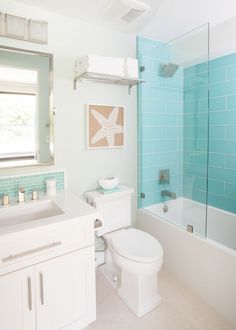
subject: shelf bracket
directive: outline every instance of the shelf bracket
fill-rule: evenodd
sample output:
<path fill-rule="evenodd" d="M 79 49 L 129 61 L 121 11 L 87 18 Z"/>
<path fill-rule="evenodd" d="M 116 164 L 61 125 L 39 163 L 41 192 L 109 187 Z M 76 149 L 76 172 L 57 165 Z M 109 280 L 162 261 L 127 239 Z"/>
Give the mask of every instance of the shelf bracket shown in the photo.
<path fill-rule="evenodd" d="M 128 88 L 128 94 L 131 95 L 131 90 L 133 86 L 131 85 L 129 85 Z"/>

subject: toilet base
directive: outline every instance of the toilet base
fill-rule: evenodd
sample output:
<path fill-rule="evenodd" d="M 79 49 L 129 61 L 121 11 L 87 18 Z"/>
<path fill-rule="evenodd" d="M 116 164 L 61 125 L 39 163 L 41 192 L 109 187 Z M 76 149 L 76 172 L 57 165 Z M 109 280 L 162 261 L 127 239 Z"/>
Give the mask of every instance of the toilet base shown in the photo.
<path fill-rule="evenodd" d="M 122 269 L 121 272 L 121 285 L 119 289 L 118 288 L 118 293 L 121 298 L 136 316 L 140 317 L 150 312 L 154 309 L 159 306 L 162 300 L 158 292 L 158 285 L 157 274 L 155 273 L 151 275 L 139 275 L 128 272 Z"/>

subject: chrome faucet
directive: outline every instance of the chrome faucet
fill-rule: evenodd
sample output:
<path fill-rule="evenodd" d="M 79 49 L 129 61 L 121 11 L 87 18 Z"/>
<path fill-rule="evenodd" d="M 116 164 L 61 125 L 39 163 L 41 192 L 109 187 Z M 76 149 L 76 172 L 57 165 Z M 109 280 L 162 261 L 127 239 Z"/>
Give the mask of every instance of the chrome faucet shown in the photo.
<path fill-rule="evenodd" d="M 20 203 L 21 202 L 25 202 L 25 192 L 24 187 L 19 187 L 18 190 L 18 202 Z"/>
<path fill-rule="evenodd" d="M 176 194 L 177 193 L 166 190 L 162 190 L 161 192 L 161 196 L 163 197 L 167 196 L 165 197 L 170 197 L 172 199 L 176 199 Z"/>

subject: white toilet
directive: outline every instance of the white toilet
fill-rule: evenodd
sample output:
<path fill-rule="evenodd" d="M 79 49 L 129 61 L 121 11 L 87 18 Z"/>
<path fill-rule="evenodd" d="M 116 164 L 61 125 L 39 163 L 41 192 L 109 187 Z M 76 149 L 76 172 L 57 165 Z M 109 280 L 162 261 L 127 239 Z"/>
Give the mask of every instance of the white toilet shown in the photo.
<path fill-rule="evenodd" d="M 97 232 L 97 236 L 103 236 L 107 243 L 107 248 L 105 256 L 106 262 L 100 269 L 107 278 L 117 289 L 119 295 L 132 311 L 139 317 L 151 311 L 161 303 L 161 298 L 158 292 L 158 287 L 157 274 L 162 266 L 163 258 L 163 250 L 160 244 L 154 237 L 143 231 L 127 227 L 131 226 L 131 197 L 134 191 L 133 189 L 124 186 L 120 186 L 120 190 L 109 194 L 102 194 L 96 191 L 87 192 L 86 196 L 88 203 L 92 205 L 99 211 L 103 225 Z"/>

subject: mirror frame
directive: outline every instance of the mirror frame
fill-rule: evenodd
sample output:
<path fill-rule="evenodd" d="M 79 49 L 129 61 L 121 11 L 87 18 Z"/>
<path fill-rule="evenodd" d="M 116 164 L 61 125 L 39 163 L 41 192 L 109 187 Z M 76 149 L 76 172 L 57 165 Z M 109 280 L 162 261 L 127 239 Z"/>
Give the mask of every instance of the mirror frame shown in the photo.
<path fill-rule="evenodd" d="M 49 113 L 50 129 L 49 127 L 50 133 L 49 151 L 50 153 L 51 161 L 43 163 L 38 162 L 36 161 L 28 164 L 23 161 L 22 162 L 22 163 L 17 164 L 17 161 L 12 161 L 12 165 L 11 166 L 10 162 L 5 165 L 7 166 L 1 166 L 0 164 L 0 170 L 24 167 L 41 166 L 45 166 L 54 165 L 54 161 L 55 159 L 54 154 L 55 144 L 54 146 L 55 136 L 55 126 L 54 128 L 55 121 L 54 117 L 56 113 L 56 110 L 53 105 L 53 54 L 51 53 L 47 53 L 25 49 L 11 47 L 5 46 L 0 45 L 0 51 L 8 51 L 10 52 L 21 53 L 30 55 L 37 56 L 37 55 L 47 57 L 49 60 L 49 107 L 48 109 Z"/>

